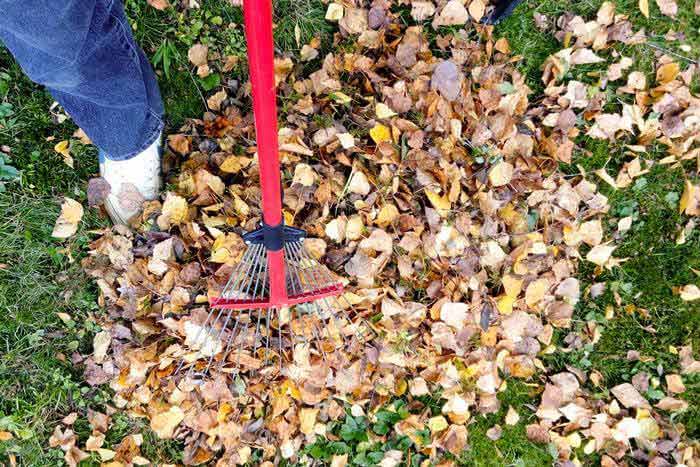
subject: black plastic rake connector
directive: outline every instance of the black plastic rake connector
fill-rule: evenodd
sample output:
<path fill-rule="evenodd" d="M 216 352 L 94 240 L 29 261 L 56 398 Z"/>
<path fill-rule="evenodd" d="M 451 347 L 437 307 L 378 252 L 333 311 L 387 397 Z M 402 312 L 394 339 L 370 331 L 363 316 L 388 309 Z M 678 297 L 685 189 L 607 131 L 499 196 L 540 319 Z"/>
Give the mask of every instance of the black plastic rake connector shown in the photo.
<path fill-rule="evenodd" d="M 243 240 L 250 245 L 261 244 L 265 246 L 266 250 L 271 251 L 278 251 L 282 249 L 286 243 L 299 242 L 306 238 L 307 234 L 304 230 L 280 224 L 276 226 L 270 226 L 263 223 L 260 228 L 243 235 Z"/>

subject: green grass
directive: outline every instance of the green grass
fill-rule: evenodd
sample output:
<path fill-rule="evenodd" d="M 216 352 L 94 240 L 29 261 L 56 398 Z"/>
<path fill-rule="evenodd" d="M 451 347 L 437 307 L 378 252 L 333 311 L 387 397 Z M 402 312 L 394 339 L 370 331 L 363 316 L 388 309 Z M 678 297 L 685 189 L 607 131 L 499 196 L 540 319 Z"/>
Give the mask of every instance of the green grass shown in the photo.
<path fill-rule="evenodd" d="M 87 178 L 96 173 L 95 148 L 74 144 L 75 170 L 65 166 L 52 145 L 70 136 L 76 127 L 69 121 L 56 124 L 49 111 L 52 97 L 24 77 L 7 52 L 0 48 L 0 104 L 12 104 L 11 124 L 0 129 L 0 144 L 12 148 L 12 164 L 22 171 L 21 181 L 8 184 L 8 193 L 0 193 L 0 265 L 0 305 L 0 429 L 13 431 L 15 440 L 0 444 L 0 465 L 13 453 L 26 465 L 61 465 L 62 451 L 49 449 L 47 439 L 59 419 L 73 411 L 83 412 L 89 407 L 102 409 L 110 394 L 87 386 L 70 358 L 73 351 L 88 351 L 96 326 L 90 317 L 98 313 L 95 287 L 80 271 L 79 261 L 91 234 L 87 231 L 107 223 L 88 210 L 78 235 L 65 244 L 49 237 L 64 195 L 83 201 Z M 616 218 L 634 215 L 633 229 L 623 237 L 615 256 L 630 258 L 622 267 L 594 278 L 594 269 L 583 263 L 579 276 L 585 286 L 595 281 L 608 281 L 609 291 L 596 301 L 582 301 L 575 315 L 576 327 L 595 319 L 602 328 L 602 338 L 594 347 L 548 357 L 545 363 L 557 371 L 568 365 L 601 372 L 606 388 L 627 380 L 642 370 L 655 375 L 660 365 L 665 373 L 678 371 L 677 356 L 669 352 L 669 346 L 691 345 L 700 350 L 700 316 L 697 306 L 681 302 L 671 288 L 699 280 L 690 268 L 700 269 L 700 234 L 693 232 L 684 245 L 676 245 L 677 228 L 688 220 L 677 213 L 677 197 L 682 192 L 683 172 L 658 166 L 633 187 L 615 191 L 603 185 L 612 207 L 607 228 L 614 232 Z M 239 56 L 242 63 L 229 74 L 213 68 L 212 73 L 221 84 L 246 78 L 241 11 L 230 7 L 227 0 L 204 1 L 201 8 L 179 13 L 174 10 L 157 11 L 140 0 L 126 0 L 126 9 L 139 43 L 155 62 L 167 111 L 168 129 L 179 128 L 187 118 L 201 117 L 212 78 L 200 79 L 186 57 L 191 44 L 206 43 L 214 53 Z M 523 427 L 535 419 L 527 405 L 537 398 L 526 384 L 511 382 L 502 397 L 503 408 L 497 415 L 477 416 L 469 428 L 469 451 L 458 459 L 461 465 L 548 465 L 553 462 L 547 447 L 528 442 Z M 539 70 L 546 57 L 562 48 L 548 31 L 537 30 L 532 13 L 546 14 L 551 21 L 568 9 L 592 17 L 603 1 L 564 2 L 526 0 L 513 15 L 496 28 L 496 35 L 507 37 L 513 50 L 524 57 L 518 65 L 527 78 L 535 101 L 543 89 Z M 637 0 L 618 0 L 617 11 L 629 15 L 636 28 L 651 31 L 654 45 L 684 56 L 697 56 L 700 49 L 700 18 L 693 14 L 691 0 L 679 0 L 680 14 L 676 21 L 661 15 L 653 0 L 649 20 L 639 13 Z M 332 49 L 332 27 L 324 21 L 325 6 L 316 0 L 276 1 L 276 44 L 280 51 L 295 53 L 316 34 L 321 38 L 323 52 Z M 577 143 L 588 152 L 579 151 L 575 161 L 589 171 L 606 166 L 614 177 L 624 160 L 620 147 L 582 138 Z M 688 389 L 682 396 L 691 407 L 672 420 L 685 424 L 689 435 L 700 438 L 700 377 L 685 378 Z M 147 434 L 142 454 L 152 460 L 177 460 L 179 445 L 160 442 Z M 653 50 L 650 46 L 616 47 L 619 52 L 635 59 L 635 68 L 653 77 Z M 120 414 L 108 436 L 108 443 L 118 443 L 125 434 L 140 431 L 144 426 Z M 569 77 L 596 84 L 597 78 L 586 73 L 604 71 L 608 64 L 574 69 Z M 693 52 L 682 51 L 679 43 L 662 39 L 669 29 L 682 30 Z M 516 406 L 522 421 L 511 428 L 502 422 L 508 405 Z M 605 307 L 615 304 L 613 290 L 617 291 L 623 303 L 612 320 L 604 320 Z M 503 437 L 494 443 L 486 437 L 486 431 L 498 422 L 503 428 Z M 653 361 L 627 361 L 627 351 L 636 350 Z M 622 311 L 626 304 L 647 310 L 649 316 Z M 83 440 L 87 438 L 89 427 L 80 422 L 75 429 Z M 663 148 L 657 148 L 646 157 L 659 159 Z M 57 313 L 64 313 L 73 318 L 65 323 Z M 575 164 L 563 170 L 578 174 Z M 566 332 L 555 336 L 561 345 Z M 372 447 L 380 452 L 390 445 Z M 294 34 L 298 26 L 300 43 Z M 592 463 L 597 459 L 580 457 Z"/>

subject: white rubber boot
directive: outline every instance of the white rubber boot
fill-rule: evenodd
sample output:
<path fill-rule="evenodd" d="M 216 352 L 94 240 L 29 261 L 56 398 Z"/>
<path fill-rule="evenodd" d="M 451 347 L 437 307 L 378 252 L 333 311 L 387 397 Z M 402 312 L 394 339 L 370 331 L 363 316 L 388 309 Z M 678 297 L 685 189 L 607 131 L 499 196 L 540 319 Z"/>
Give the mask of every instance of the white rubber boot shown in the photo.
<path fill-rule="evenodd" d="M 104 203 L 107 212 L 114 223 L 128 225 L 129 221 L 141 212 L 143 201 L 157 199 L 161 186 L 161 146 L 160 137 L 144 151 L 128 160 L 120 161 L 114 161 L 104 157 L 100 157 L 100 175 L 111 185 L 111 191 Z"/>

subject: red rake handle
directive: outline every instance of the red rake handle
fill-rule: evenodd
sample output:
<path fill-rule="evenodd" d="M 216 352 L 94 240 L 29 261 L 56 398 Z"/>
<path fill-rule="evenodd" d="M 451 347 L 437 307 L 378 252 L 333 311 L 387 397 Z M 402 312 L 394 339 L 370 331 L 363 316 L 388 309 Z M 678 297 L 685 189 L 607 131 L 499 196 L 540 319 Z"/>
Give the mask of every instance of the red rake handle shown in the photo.
<path fill-rule="evenodd" d="M 250 79 L 252 87 L 253 107 L 254 113 L 262 195 L 263 216 L 265 223 L 271 226 L 280 225 L 282 217 L 280 167 L 279 159 L 275 80 L 274 73 L 274 56 L 272 26 L 272 9 L 271 0 L 244 0 L 245 32 L 247 43 Z"/>
<path fill-rule="evenodd" d="M 244 0 L 244 16 L 249 66 L 249 70 L 252 92 L 262 196 L 263 220 L 269 226 L 276 226 L 282 223 L 281 185 L 278 142 L 275 78 L 274 73 L 274 55 L 272 25 L 272 7 L 271 0 Z M 283 250 L 267 252 L 271 304 L 284 303 L 287 298 L 284 258 Z"/>

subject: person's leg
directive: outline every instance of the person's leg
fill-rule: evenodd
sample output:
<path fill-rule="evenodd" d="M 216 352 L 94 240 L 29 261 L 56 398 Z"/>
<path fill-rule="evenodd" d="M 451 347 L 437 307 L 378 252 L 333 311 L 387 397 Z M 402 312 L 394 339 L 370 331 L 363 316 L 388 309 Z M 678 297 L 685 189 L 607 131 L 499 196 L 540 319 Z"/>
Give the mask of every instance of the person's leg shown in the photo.
<path fill-rule="evenodd" d="M 127 189 L 137 188 L 146 199 L 154 197 L 158 188 L 158 144 L 163 125 L 162 119 L 163 107 L 155 75 L 146 57 L 134 41 L 120 0 L 0 0 L 0 38 L 32 80 L 45 86 L 101 151 L 101 171 L 112 185 L 112 205 L 116 202 L 124 184 L 132 184 Z M 118 213 L 115 220 L 122 221 L 129 212 Z M 110 212 L 124 207 L 117 205 Z M 129 199 L 133 200 L 135 196 L 124 196 Z M 120 165 L 114 161 L 126 161 Z M 156 178 L 150 184 L 148 178 Z"/>

